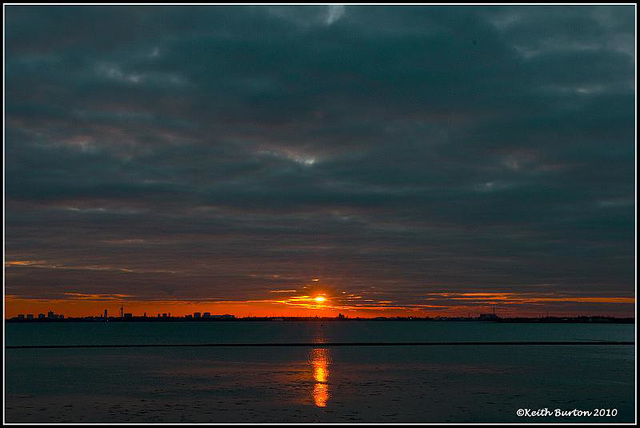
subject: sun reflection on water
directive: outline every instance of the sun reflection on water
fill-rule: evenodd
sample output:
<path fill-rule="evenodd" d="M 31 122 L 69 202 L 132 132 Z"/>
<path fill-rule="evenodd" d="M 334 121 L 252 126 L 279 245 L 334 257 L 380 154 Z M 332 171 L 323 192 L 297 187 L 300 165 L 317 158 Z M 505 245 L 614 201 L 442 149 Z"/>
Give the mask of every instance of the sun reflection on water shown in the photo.
<path fill-rule="evenodd" d="M 329 372 L 328 368 L 330 363 L 330 359 L 329 350 L 325 348 L 316 348 L 311 350 L 310 356 L 310 360 L 313 370 L 313 377 L 316 383 L 312 392 L 312 396 L 314 403 L 317 407 L 326 407 L 329 396 L 329 391 L 328 382 Z"/>

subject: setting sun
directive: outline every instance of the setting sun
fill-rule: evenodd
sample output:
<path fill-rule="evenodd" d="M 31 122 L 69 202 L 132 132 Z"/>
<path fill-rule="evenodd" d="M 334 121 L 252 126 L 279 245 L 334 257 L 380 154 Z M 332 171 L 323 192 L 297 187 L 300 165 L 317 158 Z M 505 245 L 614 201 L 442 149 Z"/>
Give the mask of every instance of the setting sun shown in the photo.
<path fill-rule="evenodd" d="M 314 299 L 316 303 L 321 304 L 325 302 L 326 301 L 326 297 L 322 296 L 318 296 L 314 298 Z"/>

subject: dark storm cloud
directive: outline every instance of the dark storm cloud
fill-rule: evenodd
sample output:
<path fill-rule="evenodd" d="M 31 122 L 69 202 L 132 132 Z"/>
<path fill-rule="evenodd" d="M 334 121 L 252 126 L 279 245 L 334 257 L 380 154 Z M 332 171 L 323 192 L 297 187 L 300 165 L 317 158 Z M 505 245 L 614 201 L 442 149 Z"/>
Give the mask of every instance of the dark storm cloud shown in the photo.
<path fill-rule="evenodd" d="M 8 261 L 39 261 L 7 268 L 7 293 L 25 297 L 58 296 L 65 292 L 133 294 L 140 298 L 229 299 L 264 298 L 270 288 L 302 285 L 315 276 L 340 290 L 389 298 L 402 305 L 425 303 L 427 292 L 477 290 L 554 293 L 587 296 L 632 296 L 634 272 L 634 9 L 626 6 L 546 7 L 263 7 L 9 7 L 6 16 L 6 252 Z"/>

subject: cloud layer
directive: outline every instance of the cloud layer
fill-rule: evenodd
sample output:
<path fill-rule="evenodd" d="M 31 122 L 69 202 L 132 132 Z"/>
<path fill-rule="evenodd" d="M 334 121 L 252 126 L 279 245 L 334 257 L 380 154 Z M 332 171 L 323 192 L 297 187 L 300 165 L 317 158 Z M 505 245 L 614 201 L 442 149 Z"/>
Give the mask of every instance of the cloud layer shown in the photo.
<path fill-rule="evenodd" d="M 630 298 L 634 291 L 635 165 L 634 114 L 635 14 L 632 6 L 503 7 L 349 6 L 54 7 L 10 6 L 6 7 L 6 294 L 25 299 L 63 299 L 76 295 L 126 295 L 138 300 L 235 301 L 274 299 L 270 291 L 322 287 L 343 304 L 368 299 L 367 306 L 415 307 L 473 305 L 478 301 L 450 298 L 465 293 L 521 296 L 513 302 L 536 306 L 535 296 L 564 299 L 576 307 L 592 298 Z M 604 311 L 629 311 L 632 306 L 609 301 L 598 307 Z"/>

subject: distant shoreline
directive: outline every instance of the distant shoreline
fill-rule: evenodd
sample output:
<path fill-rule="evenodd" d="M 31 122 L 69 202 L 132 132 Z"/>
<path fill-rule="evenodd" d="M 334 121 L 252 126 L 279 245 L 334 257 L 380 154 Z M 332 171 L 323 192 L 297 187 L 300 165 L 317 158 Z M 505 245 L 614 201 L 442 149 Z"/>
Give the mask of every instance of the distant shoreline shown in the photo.
<path fill-rule="evenodd" d="M 522 317 L 486 319 L 463 317 L 444 317 L 430 318 L 402 317 L 386 318 L 382 317 L 372 318 L 346 318 L 324 317 L 255 317 L 233 318 L 197 318 L 173 317 L 169 318 L 145 317 L 134 317 L 126 318 L 112 317 L 108 318 L 96 317 L 69 318 L 59 319 L 20 319 L 16 318 L 4 319 L 8 323 L 62 323 L 95 322 L 138 323 L 136 322 L 164 323 L 168 322 L 172 323 L 179 322 L 193 323 L 212 322 L 336 322 L 336 323 L 367 321 L 410 322 L 479 322 L 502 323 L 575 323 L 608 324 L 635 324 L 635 318 L 625 318 L 594 316 L 581 316 L 579 317 L 551 317 L 529 318 Z"/>

